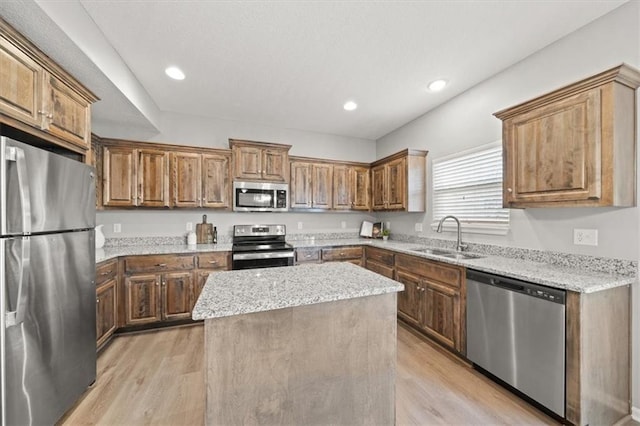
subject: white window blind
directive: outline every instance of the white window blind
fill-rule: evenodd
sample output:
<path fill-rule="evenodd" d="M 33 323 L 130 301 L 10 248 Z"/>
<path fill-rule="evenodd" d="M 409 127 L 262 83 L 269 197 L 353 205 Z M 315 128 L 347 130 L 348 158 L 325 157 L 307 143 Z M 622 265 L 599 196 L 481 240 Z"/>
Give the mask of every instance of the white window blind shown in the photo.
<path fill-rule="evenodd" d="M 461 221 L 463 231 L 469 232 L 505 234 L 509 227 L 509 210 L 502 208 L 502 144 L 498 141 L 473 150 L 464 152 L 433 160 L 432 164 L 433 188 L 432 196 L 433 204 L 433 226 L 436 227 L 441 218 L 447 215 L 454 215 Z M 446 221 L 446 226 L 455 225 L 453 221 Z"/>

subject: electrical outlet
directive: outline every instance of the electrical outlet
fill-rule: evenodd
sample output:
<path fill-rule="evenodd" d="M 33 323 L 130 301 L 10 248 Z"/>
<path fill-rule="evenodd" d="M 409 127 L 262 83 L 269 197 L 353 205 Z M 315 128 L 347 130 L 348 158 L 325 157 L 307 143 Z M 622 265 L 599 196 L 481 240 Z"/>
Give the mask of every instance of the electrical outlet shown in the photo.
<path fill-rule="evenodd" d="M 297 229 L 299 230 L 303 229 L 303 222 L 297 222 Z"/>
<path fill-rule="evenodd" d="M 422 232 L 423 230 L 423 224 L 421 223 L 416 223 L 415 226 L 415 232 Z"/>
<path fill-rule="evenodd" d="M 598 230 L 594 229 L 574 229 L 574 245 L 581 245 L 598 246 Z"/>
<path fill-rule="evenodd" d="M 192 231 L 193 229 L 193 223 L 191 222 L 187 222 L 186 225 L 186 231 Z"/>
<path fill-rule="evenodd" d="M 392 222 L 388 221 L 384 223 L 384 229 L 391 229 L 391 223 Z"/>
<path fill-rule="evenodd" d="M 114 223 L 113 228 L 113 232 L 116 233 L 121 233 L 121 224 L 119 223 Z"/>
<path fill-rule="evenodd" d="M 346 221 L 342 221 L 341 223 L 341 227 L 342 229 L 346 229 L 347 225 Z"/>

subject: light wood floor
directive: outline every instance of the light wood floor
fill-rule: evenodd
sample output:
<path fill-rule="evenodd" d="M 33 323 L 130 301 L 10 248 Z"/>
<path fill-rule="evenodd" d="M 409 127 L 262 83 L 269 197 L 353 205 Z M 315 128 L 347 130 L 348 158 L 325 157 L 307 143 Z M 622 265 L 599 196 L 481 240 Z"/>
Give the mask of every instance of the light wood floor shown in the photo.
<path fill-rule="evenodd" d="M 61 425 L 202 425 L 204 420 L 203 345 L 203 326 L 198 325 L 116 337 L 98 359 L 98 380 L 72 411 L 62 420 Z M 498 425 L 557 424 L 553 420 L 471 369 L 441 349 L 417 336 L 403 326 L 398 326 L 397 425 Z"/>

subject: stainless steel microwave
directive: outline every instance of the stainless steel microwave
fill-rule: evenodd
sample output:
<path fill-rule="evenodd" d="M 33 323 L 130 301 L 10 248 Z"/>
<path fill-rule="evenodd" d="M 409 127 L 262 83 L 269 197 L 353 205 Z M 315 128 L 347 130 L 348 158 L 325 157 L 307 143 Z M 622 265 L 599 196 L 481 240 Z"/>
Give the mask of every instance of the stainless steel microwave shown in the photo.
<path fill-rule="evenodd" d="M 288 199 L 289 185 L 285 183 L 251 182 L 234 181 L 233 186 L 233 211 L 258 212 L 283 212 L 288 211 Z"/>

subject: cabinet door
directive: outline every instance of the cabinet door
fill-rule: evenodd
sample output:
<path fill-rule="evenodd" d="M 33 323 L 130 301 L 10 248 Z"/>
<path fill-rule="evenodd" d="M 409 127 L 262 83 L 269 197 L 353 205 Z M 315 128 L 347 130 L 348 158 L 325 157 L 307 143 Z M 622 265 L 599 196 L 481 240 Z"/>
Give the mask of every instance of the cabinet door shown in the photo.
<path fill-rule="evenodd" d="M 96 321 L 97 347 L 100 347 L 115 331 L 117 322 L 116 287 L 116 279 L 111 279 L 100 286 L 96 292 L 97 297 L 96 302 Z"/>
<path fill-rule="evenodd" d="M 166 273 L 162 275 L 162 318 L 168 320 L 183 319 L 187 319 L 191 318 L 193 283 L 193 275 L 191 271 L 185 272 Z"/>
<path fill-rule="evenodd" d="M 397 301 L 398 305 L 398 313 L 403 319 L 415 325 L 420 325 L 422 318 L 421 310 L 422 306 L 422 294 L 424 291 L 422 283 L 422 279 L 418 276 L 409 273 L 403 270 L 396 270 L 396 280 L 405 285 L 405 289 L 403 292 L 399 292 Z"/>
<path fill-rule="evenodd" d="M 332 197 L 333 193 L 332 189 L 333 177 L 333 166 L 329 164 L 313 164 L 312 187 L 312 208 L 329 209 L 332 207 Z"/>
<path fill-rule="evenodd" d="M 281 150 L 264 149 L 262 155 L 262 180 L 279 181 L 283 182 L 287 181 L 288 157 L 288 152 Z"/>
<path fill-rule="evenodd" d="M 139 190 L 138 193 L 138 205 L 145 207 L 169 207 L 169 156 L 168 152 L 156 150 L 139 150 L 138 181 Z"/>
<path fill-rule="evenodd" d="M 201 207 L 202 173 L 202 155 L 195 153 L 185 153 L 177 152 L 172 154 L 173 184 L 173 205 L 177 207 Z"/>
<path fill-rule="evenodd" d="M 122 207 L 137 206 L 137 187 L 136 183 L 137 165 L 135 153 L 134 149 L 127 147 L 115 147 L 105 146 L 103 150 L 103 202 L 104 206 Z"/>
<path fill-rule="evenodd" d="M 423 287 L 425 290 L 425 313 L 422 326 L 431 336 L 437 339 L 450 348 L 460 351 L 459 322 L 455 319 L 460 317 L 460 293 L 454 289 L 427 280 Z"/>
<path fill-rule="evenodd" d="M 291 162 L 290 204 L 290 208 L 310 208 L 312 203 L 311 179 L 312 175 L 312 164 L 304 162 Z"/>
<path fill-rule="evenodd" d="M 383 210 L 386 208 L 387 200 L 387 171 L 385 165 L 380 165 L 373 168 L 371 176 L 372 178 L 372 206 L 373 210 Z"/>
<path fill-rule="evenodd" d="M 62 139 L 85 149 L 89 149 L 91 141 L 90 120 L 91 115 L 90 111 L 91 107 L 89 102 L 81 97 L 78 93 L 52 75 L 47 74 L 47 85 L 45 93 L 46 98 L 44 108 L 49 113 L 48 117 L 49 119 L 45 121 L 48 132 Z"/>
<path fill-rule="evenodd" d="M 354 167 L 351 171 L 351 197 L 352 201 L 351 208 L 354 210 L 369 210 L 371 206 L 370 205 L 370 169 L 366 167 Z"/>
<path fill-rule="evenodd" d="M 505 160 L 504 203 L 507 208 L 511 202 L 552 202 L 563 201 L 596 200 L 601 197 L 601 151 L 601 138 L 598 131 L 601 127 L 601 111 L 600 89 L 595 89 L 508 120 L 504 122 L 505 142 Z"/>
<path fill-rule="evenodd" d="M 230 157 L 225 155 L 209 154 L 202 155 L 203 173 L 202 182 L 203 184 L 202 189 L 203 195 L 202 206 L 209 208 L 231 208 L 231 186 L 229 177 L 230 171 Z"/>
<path fill-rule="evenodd" d="M 404 209 L 406 205 L 405 199 L 406 195 L 406 161 L 403 157 L 392 161 L 388 163 L 387 168 L 386 184 L 387 190 L 387 203 L 386 207 L 389 209 Z"/>
<path fill-rule="evenodd" d="M 41 128 L 43 123 L 42 104 L 42 87 L 44 80 L 44 70 L 37 63 L 7 40 L 0 35 L 0 112 L 34 127 Z"/>
<path fill-rule="evenodd" d="M 236 169 L 235 177 L 245 179 L 262 179 L 262 149 L 253 147 L 238 147 L 234 149 Z"/>
<path fill-rule="evenodd" d="M 337 210 L 347 210 L 352 209 L 353 204 L 352 197 L 352 168 L 345 165 L 333 165 L 333 208 Z"/>
<path fill-rule="evenodd" d="M 136 325 L 151 323 L 161 321 L 162 317 L 160 307 L 159 287 L 161 276 L 156 274 L 148 275 L 136 275 L 125 278 L 125 326 Z"/>

